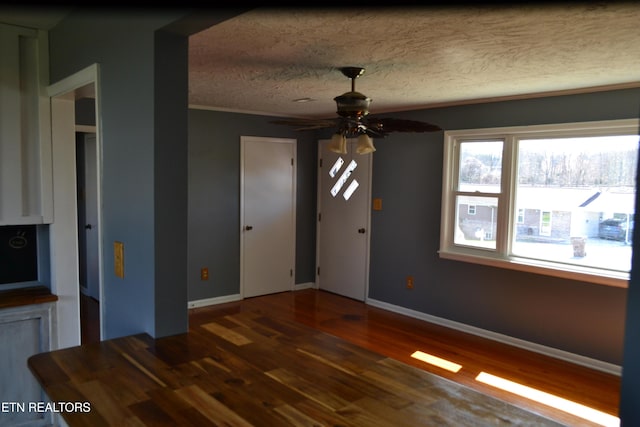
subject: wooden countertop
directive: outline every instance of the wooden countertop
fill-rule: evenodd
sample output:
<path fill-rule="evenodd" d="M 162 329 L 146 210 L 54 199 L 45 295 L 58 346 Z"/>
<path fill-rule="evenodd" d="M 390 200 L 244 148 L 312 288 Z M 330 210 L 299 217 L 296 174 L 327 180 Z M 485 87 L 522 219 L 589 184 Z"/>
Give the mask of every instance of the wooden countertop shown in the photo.
<path fill-rule="evenodd" d="M 46 286 L 34 286 L 32 287 L 4 290 L 0 291 L 0 309 L 50 302 L 57 301 L 58 297 L 52 293 Z"/>

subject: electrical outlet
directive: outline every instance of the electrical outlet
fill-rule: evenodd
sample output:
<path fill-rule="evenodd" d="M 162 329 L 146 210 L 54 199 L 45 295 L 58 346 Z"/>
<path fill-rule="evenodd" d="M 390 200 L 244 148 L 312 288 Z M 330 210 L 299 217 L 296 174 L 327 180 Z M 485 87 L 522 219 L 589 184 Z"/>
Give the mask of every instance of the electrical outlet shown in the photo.
<path fill-rule="evenodd" d="M 208 268 L 204 267 L 206 268 L 201 268 L 201 280 L 208 280 L 209 278 L 209 273 Z"/>
<path fill-rule="evenodd" d="M 413 276 L 407 276 L 406 279 L 406 288 L 409 289 L 413 289 L 414 287 L 414 281 Z"/>

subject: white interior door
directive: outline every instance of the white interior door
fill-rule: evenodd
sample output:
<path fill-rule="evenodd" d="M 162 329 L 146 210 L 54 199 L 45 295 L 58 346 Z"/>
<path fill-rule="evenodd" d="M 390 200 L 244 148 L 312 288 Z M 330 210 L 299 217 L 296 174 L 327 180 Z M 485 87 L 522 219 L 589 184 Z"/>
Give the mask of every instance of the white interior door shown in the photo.
<path fill-rule="evenodd" d="M 371 196 L 370 187 L 372 160 L 371 154 L 360 155 L 355 153 L 356 140 L 349 140 L 348 154 L 337 154 L 328 150 L 329 140 L 320 140 L 319 145 L 319 154 L 320 162 L 318 182 L 318 225 L 317 272 L 316 281 L 321 289 L 362 301 L 366 299 L 368 283 L 368 273 L 370 213 L 369 209 Z"/>
<path fill-rule="evenodd" d="M 241 291 L 244 298 L 292 290 L 295 279 L 295 177 L 296 139 L 246 137 L 242 136 L 241 141 L 241 222 Z"/>

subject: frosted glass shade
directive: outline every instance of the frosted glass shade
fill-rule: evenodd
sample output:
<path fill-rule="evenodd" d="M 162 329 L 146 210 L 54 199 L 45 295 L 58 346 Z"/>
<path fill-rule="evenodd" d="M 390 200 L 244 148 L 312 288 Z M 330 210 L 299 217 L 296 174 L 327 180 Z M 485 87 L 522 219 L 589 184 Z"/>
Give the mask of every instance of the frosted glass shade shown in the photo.
<path fill-rule="evenodd" d="M 356 152 L 359 154 L 364 154 L 371 153 L 376 151 L 372 140 L 367 134 L 362 134 L 358 136 Z"/>

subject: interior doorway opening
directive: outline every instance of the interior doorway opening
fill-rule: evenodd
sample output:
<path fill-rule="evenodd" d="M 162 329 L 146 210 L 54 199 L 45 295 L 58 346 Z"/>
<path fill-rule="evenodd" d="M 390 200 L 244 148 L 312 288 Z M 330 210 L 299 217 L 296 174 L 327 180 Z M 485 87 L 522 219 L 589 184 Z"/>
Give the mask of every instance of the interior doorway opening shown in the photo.
<path fill-rule="evenodd" d="M 100 341 L 100 299 L 99 252 L 97 186 L 98 181 L 97 170 L 97 141 L 94 126 L 80 126 L 76 124 L 76 155 L 78 234 L 78 260 L 80 295 L 80 313 L 81 343 L 83 344 Z M 80 104 L 76 102 L 78 108 Z"/>
<path fill-rule="evenodd" d="M 53 207 L 54 222 L 48 227 L 51 253 L 51 289 L 59 298 L 56 310 L 58 348 L 67 348 L 87 342 L 83 330 L 90 320 L 98 332 L 92 335 L 92 340 L 101 340 L 105 335 L 104 315 L 106 311 L 103 284 L 103 266 L 101 212 L 101 128 L 99 121 L 99 65 L 95 64 L 47 87 L 51 105 L 51 125 L 53 192 L 56 202 Z M 95 135 L 91 158 L 91 167 L 94 171 L 89 190 L 94 196 L 94 209 L 96 219 L 91 222 L 79 221 L 78 212 L 80 201 L 78 195 L 78 181 L 87 179 L 78 175 L 77 141 L 78 133 Z M 81 314 L 81 306 L 84 310 L 85 293 L 82 289 L 80 271 L 94 271 L 94 300 L 99 301 L 92 317 Z M 89 223 L 94 234 L 92 246 L 97 254 L 90 257 L 83 253 L 88 261 L 80 260 L 80 239 Z M 80 120 L 83 112 L 82 102 L 90 106 L 88 115 L 91 119 L 88 123 Z"/>

